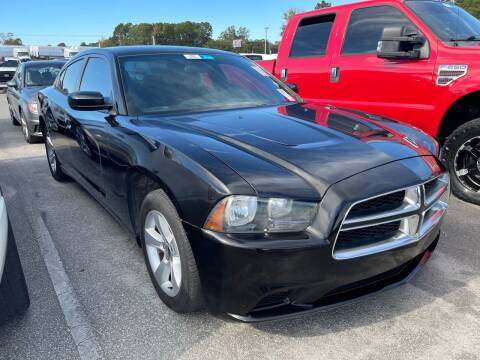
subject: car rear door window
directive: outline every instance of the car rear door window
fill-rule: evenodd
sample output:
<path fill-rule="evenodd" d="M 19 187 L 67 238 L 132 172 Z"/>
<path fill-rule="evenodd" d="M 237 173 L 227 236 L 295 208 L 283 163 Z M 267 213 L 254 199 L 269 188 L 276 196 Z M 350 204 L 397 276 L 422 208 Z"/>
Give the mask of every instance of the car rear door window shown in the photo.
<path fill-rule="evenodd" d="M 330 35 L 335 18 L 335 14 L 325 15 L 305 18 L 300 21 L 294 37 L 290 54 L 291 58 L 323 56 L 325 55 Z"/>
<path fill-rule="evenodd" d="M 98 92 L 102 94 L 105 99 L 110 99 L 112 95 L 112 83 L 109 70 L 109 67 L 106 61 L 102 58 L 90 58 L 86 66 L 82 79 L 80 87 L 80 91 L 91 91 Z"/>
<path fill-rule="evenodd" d="M 82 59 L 68 66 L 63 77 L 62 86 L 62 91 L 67 95 L 75 91 L 76 91 L 78 82 L 84 65 L 85 60 Z"/>
<path fill-rule="evenodd" d="M 418 32 L 415 26 L 400 10 L 390 6 L 378 6 L 374 7 L 362 8 L 353 11 L 350 18 L 341 55 L 368 54 L 375 54 L 380 40 L 386 27 L 400 27 L 405 26 L 409 32 Z"/>

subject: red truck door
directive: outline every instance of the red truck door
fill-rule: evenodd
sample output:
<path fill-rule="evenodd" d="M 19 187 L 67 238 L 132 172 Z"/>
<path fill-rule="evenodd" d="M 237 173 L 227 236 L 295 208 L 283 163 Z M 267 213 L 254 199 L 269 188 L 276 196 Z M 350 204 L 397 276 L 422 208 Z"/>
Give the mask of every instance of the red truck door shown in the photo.
<path fill-rule="evenodd" d="M 334 37 L 334 25 L 336 20 L 337 14 L 332 12 L 319 15 L 305 15 L 293 18 L 286 29 L 284 35 L 279 53 L 285 55 L 278 58 L 275 69 L 275 75 L 283 81 L 296 85 L 301 96 L 306 99 L 312 99 L 325 98 L 326 94 L 326 87 L 328 86 L 329 70 L 333 47 L 331 39 Z"/>
<path fill-rule="evenodd" d="M 432 95 L 435 85 L 433 78 L 436 59 L 436 42 L 428 39 L 429 43 L 428 58 L 419 60 L 396 59 L 392 60 L 377 57 L 377 47 L 385 27 L 404 26 L 410 31 L 427 36 L 407 16 L 401 8 L 391 5 L 381 5 L 369 7 L 352 6 L 351 10 L 346 11 L 342 26 L 344 36 L 339 36 L 330 67 L 331 75 L 329 80 L 328 93 L 329 103 L 339 106 L 353 108 L 409 122 L 420 127 L 425 127 L 425 120 L 429 118 L 429 114 L 433 108 L 435 100 Z"/>

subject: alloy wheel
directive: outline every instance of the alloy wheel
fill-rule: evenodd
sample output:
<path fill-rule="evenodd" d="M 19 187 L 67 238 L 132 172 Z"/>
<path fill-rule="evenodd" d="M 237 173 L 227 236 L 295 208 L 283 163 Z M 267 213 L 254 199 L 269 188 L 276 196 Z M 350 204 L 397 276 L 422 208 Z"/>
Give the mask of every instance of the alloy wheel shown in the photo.
<path fill-rule="evenodd" d="M 56 173 L 57 167 L 56 153 L 55 152 L 51 138 L 48 132 L 48 130 L 45 138 L 45 142 L 47 151 L 47 156 L 49 164 L 53 173 Z"/>
<path fill-rule="evenodd" d="M 179 293 L 182 279 L 181 261 L 177 243 L 170 225 L 164 215 L 158 211 L 152 210 L 147 214 L 144 227 L 144 236 L 147 256 L 150 267 L 159 286 L 165 294 L 171 297 L 175 296 Z"/>
<path fill-rule="evenodd" d="M 20 120 L 21 120 L 22 131 L 25 138 L 28 142 L 28 140 L 30 136 L 27 123 L 26 122 L 23 114 L 19 115 L 21 116 Z"/>
<path fill-rule="evenodd" d="M 459 149 L 456 154 L 454 163 L 455 167 L 455 173 L 462 185 L 471 190 L 476 192 L 480 192 L 480 136 L 477 136 L 466 141 Z"/>

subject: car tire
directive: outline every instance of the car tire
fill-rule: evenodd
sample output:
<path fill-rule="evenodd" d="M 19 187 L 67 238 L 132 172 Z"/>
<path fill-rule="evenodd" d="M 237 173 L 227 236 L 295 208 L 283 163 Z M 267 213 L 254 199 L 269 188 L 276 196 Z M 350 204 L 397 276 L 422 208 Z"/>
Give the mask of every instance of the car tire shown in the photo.
<path fill-rule="evenodd" d="M 23 112 L 21 112 L 20 115 L 20 122 L 22 127 L 22 131 L 24 138 L 27 143 L 32 144 L 36 143 L 39 141 L 38 137 L 33 136 L 30 132 L 30 130 L 23 114 Z"/>
<path fill-rule="evenodd" d="M 159 296 L 166 305 L 177 313 L 188 313 L 201 310 L 204 306 L 200 278 L 194 256 L 188 239 L 180 218 L 172 202 L 163 190 L 156 190 L 146 196 L 142 204 L 140 216 L 142 227 L 140 238 L 146 264 L 150 277 Z M 155 232 L 155 239 L 151 238 L 152 231 Z"/>
<path fill-rule="evenodd" d="M 441 158 L 445 165 L 449 169 L 451 180 L 452 193 L 460 199 L 475 204 L 480 205 L 480 118 L 468 122 L 455 130 L 447 139 L 443 147 Z"/>
<path fill-rule="evenodd" d="M 15 126 L 20 126 L 20 125 L 19 121 L 15 118 L 13 111 L 11 108 L 10 103 L 9 106 L 9 110 L 12 123 Z"/>
<path fill-rule="evenodd" d="M 60 162 L 58 159 L 53 143 L 51 139 L 49 131 L 47 127 L 45 127 L 43 132 L 44 136 L 44 140 L 47 158 L 48 163 L 51 174 L 54 179 L 59 182 L 63 182 L 68 180 L 68 176 L 64 173 Z"/>
<path fill-rule="evenodd" d="M 10 225 L 9 224 L 8 235 L 8 240 L 4 271 L 0 283 L 0 323 L 1 323 L 14 316 L 23 313 L 30 306 L 30 301 L 24 275 L 21 264 L 16 245 Z"/>

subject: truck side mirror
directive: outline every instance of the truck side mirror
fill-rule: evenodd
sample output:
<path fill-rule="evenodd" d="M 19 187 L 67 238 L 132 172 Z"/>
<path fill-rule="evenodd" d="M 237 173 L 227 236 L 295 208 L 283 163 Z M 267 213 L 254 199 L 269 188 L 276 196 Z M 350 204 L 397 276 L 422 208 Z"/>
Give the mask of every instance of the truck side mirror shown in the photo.
<path fill-rule="evenodd" d="M 406 27 L 388 27 L 384 28 L 381 40 L 379 41 L 377 49 L 377 55 L 379 58 L 390 59 L 421 59 L 428 58 L 428 43 L 425 37 L 416 33 L 408 33 Z"/>

